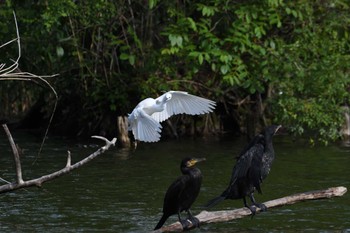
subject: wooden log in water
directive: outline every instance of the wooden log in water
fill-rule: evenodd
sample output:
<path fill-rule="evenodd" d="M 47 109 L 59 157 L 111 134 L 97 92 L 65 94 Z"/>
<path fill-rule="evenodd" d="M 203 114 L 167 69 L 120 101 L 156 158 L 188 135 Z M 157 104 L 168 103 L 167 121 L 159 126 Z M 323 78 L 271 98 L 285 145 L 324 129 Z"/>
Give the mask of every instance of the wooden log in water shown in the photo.
<path fill-rule="evenodd" d="M 310 200 L 329 198 L 343 196 L 347 192 L 347 188 L 342 186 L 334 187 L 323 190 L 319 190 L 300 193 L 277 199 L 265 202 L 266 207 L 271 208 L 286 205 L 288 205 L 303 201 Z M 247 207 L 237 209 L 225 211 L 203 211 L 196 216 L 199 220 L 201 225 L 212 223 L 221 222 L 226 222 L 231 220 L 245 217 L 251 215 L 251 212 Z M 178 221 L 170 225 L 165 226 L 158 230 L 153 232 L 182 232 L 183 230 L 182 226 Z M 261 212 L 258 207 L 256 213 Z M 190 229 L 195 228 L 191 224 Z"/>

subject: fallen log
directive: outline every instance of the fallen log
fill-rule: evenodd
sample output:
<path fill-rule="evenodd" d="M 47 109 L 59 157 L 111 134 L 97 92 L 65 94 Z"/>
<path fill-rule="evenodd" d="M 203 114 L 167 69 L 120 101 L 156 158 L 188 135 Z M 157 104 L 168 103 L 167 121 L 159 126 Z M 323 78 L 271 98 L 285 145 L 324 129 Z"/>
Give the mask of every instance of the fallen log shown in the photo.
<path fill-rule="evenodd" d="M 303 201 L 310 200 L 329 198 L 343 196 L 347 192 L 347 188 L 342 186 L 334 187 L 323 190 L 319 190 L 300 193 L 269 201 L 264 203 L 267 208 L 271 208 L 286 205 L 288 205 Z M 251 212 L 248 208 L 244 207 L 242 208 L 225 211 L 203 211 L 196 216 L 199 220 L 201 225 L 212 223 L 221 222 L 226 222 L 231 220 L 245 217 L 251 215 Z M 170 225 L 165 226 L 153 232 L 153 233 L 160 232 L 182 232 L 183 230 L 182 226 L 180 222 L 176 222 Z M 191 223 L 189 229 L 196 228 Z M 261 212 L 258 207 L 256 213 Z"/>

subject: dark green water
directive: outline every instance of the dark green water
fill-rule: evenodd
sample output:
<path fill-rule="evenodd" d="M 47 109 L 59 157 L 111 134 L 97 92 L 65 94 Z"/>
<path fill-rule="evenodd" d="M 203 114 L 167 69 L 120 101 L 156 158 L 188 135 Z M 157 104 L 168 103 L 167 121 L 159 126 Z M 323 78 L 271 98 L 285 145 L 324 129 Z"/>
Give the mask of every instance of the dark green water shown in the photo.
<path fill-rule="evenodd" d="M 130 151 L 113 148 L 88 164 L 66 176 L 45 184 L 42 189 L 30 188 L 0 195 L 0 232 L 148 232 L 153 229 L 160 218 L 164 193 L 171 182 L 180 175 L 179 164 L 182 158 L 187 156 L 206 157 L 208 161 L 198 164 L 204 176 L 201 192 L 192 209 L 193 213 L 197 214 L 208 200 L 221 193 L 228 183 L 235 157 L 245 143 L 244 139 L 227 139 L 219 141 L 193 140 L 182 140 L 139 145 L 136 151 Z M 279 135 L 274 138 L 276 157 L 271 173 L 262 185 L 263 195 L 256 194 L 256 200 L 262 202 L 296 193 L 338 186 L 350 187 L 350 149 L 333 145 L 326 147 L 309 148 L 304 142 L 291 142 L 288 137 Z M 323 200 L 311 201 L 275 208 L 251 218 L 246 218 L 224 223 L 205 225 L 193 232 L 350 232 L 350 197 L 348 193 L 342 197 Z M 75 142 L 49 138 L 37 163 L 33 165 L 40 143 L 40 139 L 21 134 L 14 134 L 15 140 L 24 151 L 22 161 L 25 179 L 41 176 L 65 166 L 67 149 L 71 150 L 73 162 L 95 151 L 94 144 L 99 144 L 98 139 L 87 142 Z M 14 177 L 13 160 L 9 145 L 3 133 L 0 133 L 0 177 L 12 181 Z M 242 207 L 242 200 L 224 201 L 212 210 L 221 210 Z M 166 222 L 169 224 L 177 220 L 175 215 Z"/>

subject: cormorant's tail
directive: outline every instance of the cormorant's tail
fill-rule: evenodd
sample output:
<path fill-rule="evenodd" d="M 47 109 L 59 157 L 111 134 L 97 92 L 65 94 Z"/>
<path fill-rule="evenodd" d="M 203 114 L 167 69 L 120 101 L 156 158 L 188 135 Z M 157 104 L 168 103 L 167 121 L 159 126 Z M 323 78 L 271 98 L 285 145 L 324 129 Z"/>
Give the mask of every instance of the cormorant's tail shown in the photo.
<path fill-rule="evenodd" d="M 210 208 L 216 205 L 222 201 L 226 199 L 226 197 L 224 196 L 219 196 L 215 198 L 214 198 L 208 202 L 205 206 L 206 208 Z"/>
<path fill-rule="evenodd" d="M 161 218 L 158 223 L 154 229 L 155 230 L 160 229 L 162 227 L 169 216 L 167 216 L 163 214 Z"/>

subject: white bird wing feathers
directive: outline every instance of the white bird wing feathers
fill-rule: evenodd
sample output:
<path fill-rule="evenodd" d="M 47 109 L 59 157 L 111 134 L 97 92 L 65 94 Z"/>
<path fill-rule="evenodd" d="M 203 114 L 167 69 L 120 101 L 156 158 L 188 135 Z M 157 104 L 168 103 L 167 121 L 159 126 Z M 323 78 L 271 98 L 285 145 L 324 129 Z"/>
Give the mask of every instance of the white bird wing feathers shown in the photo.
<path fill-rule="evenodd" d="M 168 101 L 166 102 L 166 106 L 164 110 L 160 112 L 154 112 L 151 116 L 146 113 L 142 108 L 142 107 L 134 109 L 134 110 L 129 116 L 129 121 L 130 127 L 133 133 L 136 140 L 148 142 L 155 142 L 160 140 L 160 134 L 162 126 L 161 126 L 160 122 L 164 121 L 170 117 L 177 114 L 182 114 L 197 115 L 212 112 L 215 107 L 216 103 L 213 101 L 203 98 L 186 93 L 188 92 L 176 91 L 169 91 L 156 99 L 155 101 L 163 101 L 165 95 L 170 93 L 173 97 Z"/>
<path fill-rule="evenodd" d="M 177 91 L 170 91 L 155 99 L 161 101 L 167 93 L 171 93 L 172 97 L 166 104 L 166 108 L 161 112 L 156 112 L 151 115 L 152 118 L 158 122 L 164 121 L 170 117 L 177 114 L 182 114 L 197 115 L 212 112 L 215 107 L 216 103 L 214 101 L 210 100 L 200 97 L 189 94 L 187 92 Z"/>
<path fill-rule="evenodd" d="M 162 128 L 161 124 L 153 119 L 141 109 L 137 109 L 138 113 L 139 113 L 137 119 L 129 123 L 132 131 L 136 141 L 137 140 L 148 142 L 154 142 L 159 141 L 160 137 L 161 128 Z"/>

